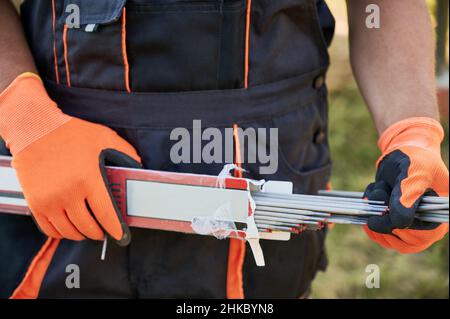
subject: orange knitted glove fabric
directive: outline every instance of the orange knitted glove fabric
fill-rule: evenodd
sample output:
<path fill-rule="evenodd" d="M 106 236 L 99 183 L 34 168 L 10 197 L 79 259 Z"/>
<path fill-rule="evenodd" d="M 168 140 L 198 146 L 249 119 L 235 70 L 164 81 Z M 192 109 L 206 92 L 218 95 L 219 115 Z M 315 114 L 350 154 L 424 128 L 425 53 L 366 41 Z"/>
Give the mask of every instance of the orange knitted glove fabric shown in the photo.
<path fill-rule="evenodd" d="M 370 218 L 365 229 L 370 238 L 384 247 L 396 250 L 402 253 L 416 253 L 424 250 L 437 241 L 443 238 L 448 231 L 448 224 L 442 224 L 421 222 L 413 218 L 421 198 L 425 194 L 429 195 L 448 196 L 449 190 L 449 172 L 441 157 L 440 146 L 444 136 L 444 132 L 439 122 L 432 118 L 410 118 L 396 123 L 390 127 L 383 133 L 378 142 L 382 155 L 377 163 L 376 181 L 367 187 L 365 194 L 369 199 L 382 200 L 389 204 L 389 213 L 383 216 L 375 216 Z"/>
<path fill-rule="evenodd" d="M 133 147 L 109 128 L 65 115 L 48 96 L 38 75 L 27 73 L 18 77 L 0 96 L 0 135 L 6 142 L 13 156 L 13 164 L 32 214 L 42 232 L 51 237 L 78 240 L 88 238 L 96 240 L 103 240 L 105 231 L 122 244 L 128 243 L 130 239 L 129 229 L 121 219 L 121 215 L 114 202 L 105 175 L 104 166 L 106 162 L 122 166 L 139 167 L 140 159 Z"/>

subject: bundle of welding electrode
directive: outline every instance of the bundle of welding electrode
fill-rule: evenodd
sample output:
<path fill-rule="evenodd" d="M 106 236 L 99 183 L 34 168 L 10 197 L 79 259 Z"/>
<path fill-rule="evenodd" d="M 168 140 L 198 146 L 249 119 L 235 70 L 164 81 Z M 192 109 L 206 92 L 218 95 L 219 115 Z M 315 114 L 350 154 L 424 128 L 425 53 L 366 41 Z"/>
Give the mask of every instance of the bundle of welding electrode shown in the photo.
<path fill-rule="evenodd" d="M 316 195 L 285 194 L 257 192 L 252 196 L 256 205 L 254 216 L 259 232 L 269 232 L 278 231 L 294 233 L 299 233 L 305 230 L 317 230 L 323 228 L 326 223 L 365 225 L 371 216 L 381 216 L 389 213 L 389 207 L 382 201 L 364 199 L 362 193 L 342 191 L 321 191 Z M 423 196 L 414 217 L 422 222 L 449 223 L 449 197 L 443 197 Z"/>

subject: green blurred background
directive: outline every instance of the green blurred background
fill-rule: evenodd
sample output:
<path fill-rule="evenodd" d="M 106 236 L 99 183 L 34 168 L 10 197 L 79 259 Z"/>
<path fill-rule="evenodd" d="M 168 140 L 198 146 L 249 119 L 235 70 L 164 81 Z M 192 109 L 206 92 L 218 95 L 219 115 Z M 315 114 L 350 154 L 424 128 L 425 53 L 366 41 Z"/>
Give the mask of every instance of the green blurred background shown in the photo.
<path fill-rule="evenodd" d="M 327 240 L 327 250 L 329 258 L 329 266 L 327 272 L 318 275 L 313 285 L 313 298 L 449 298 L 449 270 L 448 255 L 449 251 L 448 236 L 423 253 L 411 255 L 403 255 L 382 248 L 368 239 L 362 228 L 356 226 L 336 225 L 329 233 Z M 332 64 L 328 75 L 330 114 L 330 142 L 334 164 L 332 180 L 333 188 L 345 190 L 362 190 L 374 179 L 374 164 L 380 154 L 376 146 L 377 136 L 373 123 L 351 73 L 348 57 L 348 34 L 345 1 L 340 0 L 327 1 L 337 21 L 336 35 L 330 49 Z M 380 269 L 380 289 L 368 289 L 365 285 L 366 275 L 365 269 L 368 264 L 377 264 Z M 446 134 L 443 152 L 445 160 L 448 166 L 448 117 L 443 118 Z M 430 12 L 434 13 L 435 1 L 427 1 L 430 7 Z"/>

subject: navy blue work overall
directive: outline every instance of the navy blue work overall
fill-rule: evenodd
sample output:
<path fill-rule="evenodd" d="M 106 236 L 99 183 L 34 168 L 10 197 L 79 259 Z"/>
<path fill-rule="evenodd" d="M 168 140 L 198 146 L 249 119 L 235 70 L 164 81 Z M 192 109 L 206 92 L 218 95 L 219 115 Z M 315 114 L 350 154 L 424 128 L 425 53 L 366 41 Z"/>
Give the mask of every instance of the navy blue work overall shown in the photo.
<path fill-rule="evenodd" d="M 323 0 L 127 0 L 27 0 L 22 7 L 23 26 L 40 75 L 45 82 L 49 94 L 64 112 L 70 115 L 111 127 L 134 146 L 142 158 L 145 168 L 170 171 L 218 174 L 224 163 L 174 164 L 170 158 L 170 148 L 176 141 L 170 141 L 170 131 L 176 127 L 192 128 L 192 120 L 202 120 L 202 127 L 229 128 L 235 124 L 242 128 L 279 128 L 278 171 L 270 175 L 260 175 L 259 163 L 243 163 L 248 178 L 293 181 L 295 193 L 314 193 L 324 188 L 329 179 L 331 163 L 327 139 L 327 94 L 324 79 L 329 62 L 327 47 L 332 37 L 334 22 Z M 102 243 L 87 240 L 80 242 L 62 240 L 47 271 L 39 293 L 40 298 L 87 298 L 91 297 L 132 298 L 222 298 L 226 297 L 229 240 L 219 240 L 214 237 L 132 228 L 132 243 L 125 248 L 109 242 L 105 261 L 100 261 Z M 293 236 L 289 242 L 261 240 L 266 262 L 266 267 L 257 267 L 249 248 L 242 268 L 244 293 L 246 298 L 297 298 L 307 295 L 317 271 L 325 269 L 327 263 L 324 248 L 325 230 L 307 231 Z M 33 257 L 46 239 L 38 230 L 29 217 L 0 214 L 0 297 L 8 297 L 21 281 Z M 66 288 L 66 265 L 77 264 L 80 270 L 80 288 Z M 66 27 L 70 13 L 65 10 L 70 3 L 80 7 L 80 27 L 76 28 Z"/>

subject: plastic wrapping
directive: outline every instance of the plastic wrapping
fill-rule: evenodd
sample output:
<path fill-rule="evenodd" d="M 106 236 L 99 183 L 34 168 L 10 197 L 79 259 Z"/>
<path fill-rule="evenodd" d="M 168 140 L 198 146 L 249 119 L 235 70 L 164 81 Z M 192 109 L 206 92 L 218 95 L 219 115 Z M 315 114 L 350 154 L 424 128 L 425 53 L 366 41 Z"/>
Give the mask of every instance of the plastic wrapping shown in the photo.
<path fill-rule="evenodd" d="M 231 212 L 231 203 L 227 203 L 217 208 L 218 209 L 209 216 L 196 216 L 192 219 L 191 224 L 192 229 L 197 233 L 203 235 L 211 235 L 219 239 L 223 239 L 229 237 L 230 234 L 237 230 Z M 244 171 L 243 169 L 234 164 L 226 164 L 218 175 L 216 183 L 216 188 L 226 188 L 225 182 L 227 177 L 231 177 L 231 171 L 236 170 L 240 170 Z"/>
<path fill-rule="evenodd" d="M 231 204 L 226 204 L 221 206 L 210 216 L 197 216 L 192 219 L 191 226 L 194 231 L 199 234 L 204 235 L 211 235 L 219 239 L 224 239 L 228 237 L 233 232 L 237 230 L 236 226 L 232 219 L 231 212 Z"/>

